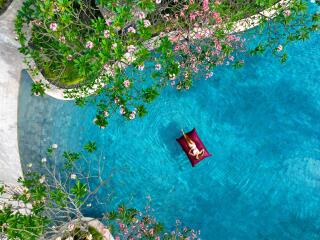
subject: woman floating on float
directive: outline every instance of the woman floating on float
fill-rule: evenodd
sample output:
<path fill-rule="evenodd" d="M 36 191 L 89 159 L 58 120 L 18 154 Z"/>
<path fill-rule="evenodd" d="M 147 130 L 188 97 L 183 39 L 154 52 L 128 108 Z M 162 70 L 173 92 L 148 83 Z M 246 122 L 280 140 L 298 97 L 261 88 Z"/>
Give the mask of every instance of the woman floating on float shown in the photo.
<path fill-rule="evenodd" d="M 186 141 L 188 146 L 190 149 L 188 153 L 190 155 L 196 157 L 197 160 L 199 160 L 202 156 L 204 153 L 204 149 L 199 150 L 196 145 L 194 141 L 192 141 L 184 132 L 182 128 L 181 130 Z"/>
<path fill-rule="evenodd" d="M 188 133 L 184 133 L 183 129 L 182 131 L 183 135 L 178 139 L 177 140 L 180 144 L 184 151 L 187 155 L 193 167 L 205 158 L 211 156 L 211 155 L 207 150 L 197 134 L 196 129 L 194 129 Z"/>

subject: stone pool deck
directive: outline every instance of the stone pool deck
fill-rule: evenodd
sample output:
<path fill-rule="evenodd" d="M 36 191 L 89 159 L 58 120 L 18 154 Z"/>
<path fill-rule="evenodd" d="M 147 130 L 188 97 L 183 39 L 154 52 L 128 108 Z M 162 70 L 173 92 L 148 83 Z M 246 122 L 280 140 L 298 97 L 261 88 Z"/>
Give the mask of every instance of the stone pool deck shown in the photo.
<path fill-rule="evenodd" d="M 0 16 L 0 181 L 4 182 L 7 184 L 15 184 L 18 177 L 22 175 L 18 145 L 17 129 L 18 111 L 18 104 L 19 90 L 21 75 L 21 71 L 23 68 L 23 58 L 18 51 L 19 44 L 15 40 L 14 25 L 14 21 L 17 9 L 21 6 L 22 2 L 21 0 L 14 0 L 6 12 Z"/>

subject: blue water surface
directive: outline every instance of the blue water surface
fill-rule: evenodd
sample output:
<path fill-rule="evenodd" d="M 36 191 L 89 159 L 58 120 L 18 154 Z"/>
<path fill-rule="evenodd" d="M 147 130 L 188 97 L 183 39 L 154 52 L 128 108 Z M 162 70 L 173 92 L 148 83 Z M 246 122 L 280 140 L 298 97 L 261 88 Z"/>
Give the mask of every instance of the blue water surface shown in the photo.
<path fill-rule="evenodd" d="M 309 41 L 295 43 L 288 48 L 289 60 L 282 66 L 270 53 L 245 59 L 247 64 L 241 69 L 235 70 L 228 67 L 219 68 L 212 79 L 197 81 L 189 92 L 176 92 L 169 88 L 149 107 L 149 114 L 144 118 L 133 121 L 125 121 L 119 116 L 113 117 L 108 128 L 101 130 L 92 123 L 95 113 L 95 107 L 78 108 L 73 102 L 59 101 L 48 97 L 40 98 L 30 96 L 30 80 L 26 73 L 22 72 L 23 80 L 21 86 L 19 108 L 19 140 L 20 154 L 23 162 L 39 162 L 50 144 L 59 143 L 59 149 L 77 151 L 89 140 L 95 140 L 98 144 L 97 156 L 101 156 L 107 166 L 106 173 L 115 170 L 110 188 L 114 193 L 114 204 L 123 201 L 134 207 L 143 207 L 147 195 L 151 195 L 157 217 L 168 226 L 174 225 L 176 218 L 181 219 L 184 224 L 201 230 L 202 239 L 211 240 L 249 240 L 254 239 L 285 240 L 290 239 L 309 240 L 320 239 L 320 34 L 314 34 Z M 214 155 L 193 168 L 175 140 L 181 134 L 179 129 L 191 130 L 194 126 L 208 149 Z"/>

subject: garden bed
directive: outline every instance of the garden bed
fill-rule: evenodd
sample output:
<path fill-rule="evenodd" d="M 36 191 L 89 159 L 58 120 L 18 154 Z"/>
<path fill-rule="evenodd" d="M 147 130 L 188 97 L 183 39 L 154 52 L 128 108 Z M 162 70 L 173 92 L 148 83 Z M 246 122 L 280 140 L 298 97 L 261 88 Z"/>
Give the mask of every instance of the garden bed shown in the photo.
<path fill-rule="evenodd" d="M 44 52 L 42 57 L 35 60 L 37 67 L 44 77 L 50 83 L 60 88 L 68 89 L 77 88 L 87 83 L 87 79 L 84 77 L 79 75 L 79 72 L 72 59 L 68 64 L 64 64 L 64 68 L 60 68 L 60 66 L 56 66 L 56 60 L 51 60 L 51 52 Z M 248 0 L 243 3 L 234 2 L 233 0 L 229 0 L 227 1 L 223 1 L 219 7 L 220 10 L 226 14 L 222 18 L 228 18 L 228 22 L 235 22 L 257 13 L 271 6 L 279 0 L 272 0 L 266 3 L 260 5 L 255 2 L 257 1 Z M 163 2 L 157 7 L 160 9 L 147 15 L 147 19 L 149 19 L 152 25 L 151 34 L 156 39 L 160 31 L 165 28 L 171 32 L 176 30 L 175 26 L 170 26 L 170 24 L 163 22 L 163 18 L 159 18 L 159 14 L 164 15 L 173 11 L 172 9 L 179 12 L 181 9 L 180 3 L 174 3 L 174 1 L 168 0 Z M 98 7 L 94 4 L 94 0 L 89 2 L 94 10 L 92 15 L 95 18 L 102 17 L 102 13 L 106 18 L 109 13 L 100 8 L 100 11 L 97 11 Z M 48 38 L 48 43 L 51 45 L 58 44 L 53 40 Z M 127 24 L 126 28 L 130 26 L 135 26 L 137 22 L 132 22 L 131 24 Z M 83 20 L 85 24 L 89 20 L 84 18 Z M 42 46 L 43 50 L 47 48 L 47 46 Z M 138 9 L 135 9 L 134 12 L 138 12 Z M 31 45 L 33 45 L 31 38 Z M 198 6 L 201 6 L 200 2 Z M 88 17 L 86 14 L 84 17 Z"/>

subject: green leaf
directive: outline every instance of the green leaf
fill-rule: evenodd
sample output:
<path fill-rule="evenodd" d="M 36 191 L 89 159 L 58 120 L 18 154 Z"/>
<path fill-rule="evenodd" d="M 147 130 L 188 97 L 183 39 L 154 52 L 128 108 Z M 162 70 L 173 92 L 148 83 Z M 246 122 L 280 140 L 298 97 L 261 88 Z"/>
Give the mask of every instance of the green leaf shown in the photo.
<path fill-rule="evenodd" d="M 90 141 L 88 143 L 84 145 L 84 148 L 87 152 L 92 153 L 97 150 L 97 147 L 96 142 Z"/>
<path fill-rule="evenodd" d="M 75 185 L 71 188 L 70 192 L 76 196 L 79 200 L 85 197 L 88 191 L 87 192 L 87 188 L 86 184 L 84 184 L 79 181 L 77 181 Z"/>

